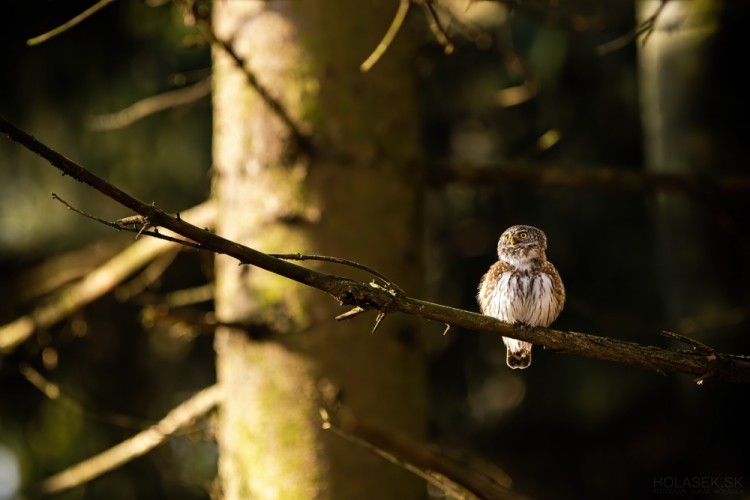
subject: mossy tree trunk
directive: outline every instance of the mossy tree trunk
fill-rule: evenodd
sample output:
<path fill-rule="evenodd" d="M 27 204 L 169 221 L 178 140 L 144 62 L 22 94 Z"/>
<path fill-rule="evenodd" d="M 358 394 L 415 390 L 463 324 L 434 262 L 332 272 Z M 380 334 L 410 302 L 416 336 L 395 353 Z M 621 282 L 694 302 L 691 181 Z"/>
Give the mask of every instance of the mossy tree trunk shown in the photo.
<path fill-rule="evenodd" d="M 218 0 L 214 2 L 213 23 L 217 36 L 230 41 L 260 82 L 284 107 L 303 132 L 313 135 L 321 146 L 312 156 L 295 155 L 291 131 L 248 84 L 246 76 L 220 48 L 214 51 L 214 197 L 219 205 L 218 232 L 229 238 L 267 252 L 328 254 L 361 261 L 393 277 L 404 289 L 415 293 L 420 281 L 420 176 L 415 167 L 418 148 L 416 106 L 408 36 L 400 36 L 381 63 L 369 74 L 359 74 L 358 65 L 377 44 L 396 8 L 390 2 L 334 0 L 314 2 L 274 2 Z M 220 321 L 253 325 L 246 328 L 220 328 L 216 336 L 218 378 L 227 390 L 216 427 L 220 449 L 219 472 L 223 495 L 230 499 L 265 498 L 297 499 L 416 498 L 424 496 L 424 484 L 402 470 L 321 429 L 319 386 L 325 380 L 340 388 L 347 404 L 361 417 L 381 426 L 418 436 L 423 432 L 425 405 L 424 369 L 416 323 L 405 317 L 388 317 L 373 336 L 371 315 L 340 323 L 332 320 L 341 310 L 329 297 L 258 269 L 238 266 L 235 260 L 219 256 L 216 265 L 216 309 Z M 338 268 L 330 271 L 353 274 L 354 270 Z"/>

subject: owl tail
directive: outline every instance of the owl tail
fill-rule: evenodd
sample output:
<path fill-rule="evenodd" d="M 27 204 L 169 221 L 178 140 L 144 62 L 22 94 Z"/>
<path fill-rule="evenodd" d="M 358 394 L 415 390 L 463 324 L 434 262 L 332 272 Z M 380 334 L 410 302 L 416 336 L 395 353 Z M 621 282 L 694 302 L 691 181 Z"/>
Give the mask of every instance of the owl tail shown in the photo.
<path fill-rule="evenodd" d="M 532 345 L 531 343 L 503 337 L 503 339 L 507 349 L 507 356 L 506 361 L 508 366 L 513 369 L 524 369 L 529 367 L 531 363 Z"/>

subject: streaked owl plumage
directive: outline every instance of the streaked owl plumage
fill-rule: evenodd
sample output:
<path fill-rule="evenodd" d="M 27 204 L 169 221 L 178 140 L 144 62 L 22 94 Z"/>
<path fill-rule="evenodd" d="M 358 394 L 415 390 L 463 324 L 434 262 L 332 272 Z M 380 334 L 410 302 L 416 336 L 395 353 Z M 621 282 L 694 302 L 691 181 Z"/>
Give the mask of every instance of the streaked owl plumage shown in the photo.
<path fill-rule="evenodd" d="M 518 225 L 509 228 L 502 233 L 498 243 L 498 261 L 491 266 L 480 282 L 478 300 L 482 313 L 496 318 L 508 323 L 547 327 L 557 318 L 563 308 L 565 300 L 565 290 L 558 271 L 546 258 L 547 239 L 543 231 L 532 226 Z M 507 363 L 510 368 L 519 369 L 527 368 L 530 364 L 532 344 L 507 337 L 502 337 L 507 349 Z"/>

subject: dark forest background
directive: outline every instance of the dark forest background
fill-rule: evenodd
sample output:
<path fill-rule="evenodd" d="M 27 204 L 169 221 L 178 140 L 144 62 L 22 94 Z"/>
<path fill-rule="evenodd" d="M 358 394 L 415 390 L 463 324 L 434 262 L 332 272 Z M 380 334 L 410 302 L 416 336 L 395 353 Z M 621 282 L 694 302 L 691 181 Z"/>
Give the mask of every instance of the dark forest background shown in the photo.
<path fill-rule="evenodd" d="M 750 8 L 739 1 L 713 6 L 698 27 L 678 24 L 640 44 L 631 43 L 604 55 L 597 48 L 634 28 L 636 15 L 629 1 L 555 6 L 535 2 L 510 10 L 502 3 L 480 2 L 468 9 L 487 9 L 449 32 L 457 50 L 446 56 L 418 15 L 410 15 L 402 29 L 418 31 L 423 42 L 412 69 L 419 77 L 426 172 L 423 217 L 424 288 L 409 293 L 440 303 L 477 311 L 475 292 L 480 276 L 494 260 L 497 237 L 508 225 L 535 224 L 549 235 L 549 258 L 558 267 L 568 290 L 568 304 L 554 327 L 648 344 L 672 345 L 658 334 L 664 330 L 682 333 L 727 353 L 750 354 L 750 265 L 750 200 L 747 193 L 715 190 L 713 181 L 727 175 L 748 175 L 750 97 L 741 74 L 747 59 L 745 33 Z M 535 350 L 532 368 L 518 373 L 505 367 L 505 348 L 495 337 L 453 329 L 442 337 L 442 325 L 424 323 L 429 349 L 429 439 L 460 456 L 477 456 L 503 469 L 513 479 L 514 489 L 535 499 L 644 498 L 678 494 L 669 481 L 686 477 L 739 479 L 744 489 L 690 488 L 685 495 L 707 498 L 750 498 L 748 388 L 708 382 L 700 386 L 684 375 L 660 375 L 635 368 Z M 91 117 L 120 110 L 140 99 L 209 77 L 211 53 L 170 2 L 118 1 L 77 27 L 41 45 L 29 48 L 24 41 L 64 22 L 89 6 L 86 1 L 7 2 L 0 20 L 0 113 L 52 146 L 141 199 L 178 212 L 195 205 L 208 196 L 211 161 L 211 106 L 207 98 L 148 117 L 120 130 L 96 131 Z M 16 491 L 128 437 L 216 378 L 210 330 L 155 321 L 148 307 L 165 294 L 211 281 L 211 256 L 182 251 L 162 277 L 128 300 L 123 292 L 107 296 L 0 357 L 0 498 L 13 498 Z M 0 143 L 0 323 L 6 324 L 44 300 L 44 283 L 104 261 L 134 239 L 72 214 L 50 197 L 51 191 L 106 220 L 128 215 L 85 187 L 65 179 L 39 159 L 6 140 Z M 215 474 L 216 450 L 209 423 L 201 423 L 151 453 L 60 498 L 207 498 Z M 514 174 L 539 172 L 569 168 L 565 180 L 602 169 L 649 174 L 665 170 L 697 179 L 696 190 L 626 189 L 618 183 L 572 186 Z M 676 43 L 691 29 L 700 37 L 676 48 L 678 64 L 662 67 L 657 80 L 643 64 L 645 51 L 665 37 Z M 65 398 L 50 400 L 21 374 L 29 365 L 60 386 Z M 658 156 L 649 130 L 655 117 L 676 110 L 667 121 L 672 137 Z M 517 105 L 503 105 L 507 89 L 520 86 L 530 94 Z M 646 96 L 656 79 L 662 93 L 676 100 L 662 106 Z M 210 301 L 192 307 L 209 312 Z"/>

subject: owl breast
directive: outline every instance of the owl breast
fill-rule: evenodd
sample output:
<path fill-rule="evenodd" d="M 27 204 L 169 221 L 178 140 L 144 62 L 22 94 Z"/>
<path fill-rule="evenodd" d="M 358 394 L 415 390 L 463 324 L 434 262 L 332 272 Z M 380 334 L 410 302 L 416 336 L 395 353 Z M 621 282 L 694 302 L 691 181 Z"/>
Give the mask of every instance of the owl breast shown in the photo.
<path fill-rule="evenodd" d="M 509 271 L 501 274 L 495 282 L 493 290 L 489 290 L 489 296 L 484 313 L 509 323 L 522 323 L 532 326 L 540 326 L 547 327 L 554 321 L 560 312 L 562 305 L 553 292 L 553 279 L 548 273 L 535 273 L 527 271 Z"/>

